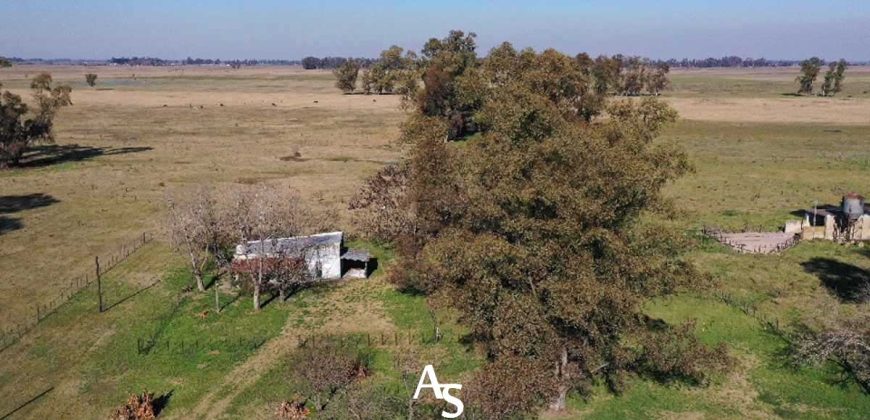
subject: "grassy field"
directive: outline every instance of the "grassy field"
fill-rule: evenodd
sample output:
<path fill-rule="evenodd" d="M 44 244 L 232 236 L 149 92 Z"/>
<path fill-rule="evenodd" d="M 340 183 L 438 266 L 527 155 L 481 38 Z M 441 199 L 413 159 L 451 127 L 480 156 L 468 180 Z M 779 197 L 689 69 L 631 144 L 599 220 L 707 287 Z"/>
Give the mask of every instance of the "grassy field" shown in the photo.
<path fill-rule="evenodd" d="M 222 313 L 213 312 L 213 296 L 181 293 L 188 280 L 181 260 L 170 253 L 161 230 L 165 192 L 202 182 L 226 189 L 238 184 L 269 183 L 296 190 L 310 202 L 335 211 L 344 230 L 353 231 L 344 208 L 363 178 L 402 153 L 394 141 L 404 116 L 393 96 L 342 95 L 333 87 L 330 73 L 282 67 L 233 70 L 220 68 L 18 67 L 0 70 L 0 84 L 26 95 L 27 78 L 44 69 L 73 86 L 73 106 L 62 110 L 56 123 L 57 145 L 40 148 L 28 159 L 28 167 L 0 173 L 0 332 L 31 316 L 32 305 L 49 301 L 70 278 L 93 271 L 93 256 L 111 254 L 119 245 L 149 230 L 158 238 L 109 273 L 106 284 L 111 310 L 97 314 L 93 287 L 80 292 L 16 344 L 0 352 L 0 417 L 14 411 L 13 418 L 102 417 L 130 393 L 146 388 L 167 399 L 165 415 L 177 418 L 270 417 L 275 403 L 297 392 L 287 376 L 287 363 L 302 339 L 318 331 L 351 336 L 390 334 L 396 331 L 430 334 L 434 323 L 423 297 L 400 294 L 383 280 L 383 271 L 373 279 L 308 290 L 283 303 L 272 302 L 260 313 L 252 313 L 249 301 L 221 288 Z M 678 71 L 672 75 L 673 89 L 663 97 L 677 108 L 683 118 L 662 136 L 687 148 L 696 171 L 666 189 L 675 206 L 667 221 L 685 230 L 706 226 L 779 228 L 796 211 L 818 203 L 835 203 L 844 191 L 870 192 L 870 68 L 853 68 L 847 73 L 846 90 L 837 98 L 793 97 L 795 69 Z M 738 255 L 714 244 L 704 244 L 690 254 L 694 262 L 716 280 L 714 288 L 753 308 L 751 315 L 704 292 L 649 303 L 648 313 L 672 322 L 695 318 L 699 336 L 707 343 L 727 342 L 739 363 L 707 388 L 635 380 L 628 393 L 616 397 L 601 390 L 588 400 L 573 397 L 568 418 L 680 417 L 685 418 L 867 418 L 870 399 L 832 367 L 794 368 L 787 365 L 782 338 L 764 328 L 761 319 L 819 325 L 866 308 L 839 300 L 832 285 L 836 276 L 868 276 L 870 256 L 866 248 L 844 247 L 828 243 L 803 243 L 779 256 Z M 481 362 L 478 354 L 457 342 L 463 331 L 449 312 L 434 313 L 448 334 L 442 342 L 375 346 L 375 381 L 398 390 L 401 386 L 395 360 L 404 353 L 435 362 L 440 376 L 461 381 Z M 83 74 L 98 73 L 97 87 L 86 87 Z M 378 253 L 389 270 L 389 250 L 372 247 Z M 156 343 L 142 352 L 139 339 Z"/>

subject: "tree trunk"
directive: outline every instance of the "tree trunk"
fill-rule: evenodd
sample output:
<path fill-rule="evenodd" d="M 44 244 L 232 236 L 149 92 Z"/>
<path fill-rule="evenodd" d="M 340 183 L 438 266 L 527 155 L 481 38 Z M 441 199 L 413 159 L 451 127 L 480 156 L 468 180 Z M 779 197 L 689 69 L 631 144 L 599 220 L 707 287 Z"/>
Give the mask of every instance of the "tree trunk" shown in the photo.
<path fill-rule="evenodd" d="M 557 411 L 563 411 L 566 407 L 567 394 L 569 390 L 567 374 L 567 369 L 566 371 L 568 360 L 567 347 L 563 347 L 561 351 L 561 355 L 555 371 L 558 383 L 559 383 L 556 397 L 550 404 L 550 409 Z"/>
<path fill-rule="evenodd" d="M 217 284 L 217 279 L 215 279 L 212 286 L 214 288 L 215 296 L 215 312 L 218 313 L 220 312 L 219 296 Z"/>
<path fill-rule="evenodd" d="M 197 263 L 196 258 L 194 252 L 189 252 L 193 274 L 196 281 L 197 287 L 200 292 L 204 292 L 205 290 L 203 279 L 203 275 L 202 271 Z"/>
<path fill-rule="evenodd" d="M 254 280 L 254 295 L 253 299 L 255 312 L 260 310 L 260 289 L 262 284 L 263 274 L 263 256 L 261 255 L 258 259 L 258 271 Z M 261 248 L 262 246 L 262 238 L 261 240 Z"/>

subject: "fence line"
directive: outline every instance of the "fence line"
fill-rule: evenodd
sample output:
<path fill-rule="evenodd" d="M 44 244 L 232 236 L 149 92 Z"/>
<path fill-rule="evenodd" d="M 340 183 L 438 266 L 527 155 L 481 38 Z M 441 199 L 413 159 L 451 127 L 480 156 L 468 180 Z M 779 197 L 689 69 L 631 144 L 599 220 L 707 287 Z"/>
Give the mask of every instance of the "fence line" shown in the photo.
<path fill-rule="evenodd" d="M 28 312 L 35 316 L 28 317 L 0 330 L 0 351 L 5 350 L 35 328 L 43 320 L 55 312 L 72 297 L 92 284 L 96 283 L 98 275 L 102 276 L 113 269 L 143 246 L 153 240 L 153 235 L 148 232 L 144 232 L 135 239 L 124 243 L 117 247 L 116 251 L 101 261 L 106 263 L 99 265 L 99 273 L 81 275 L 61 283 L 60 291 L 50 302 L 33 304 Z"/>
<path fill-rule="evenodd" d="M 748 316 L 759 322 L 764 330 L 782 339 L 791 345 L 794 341 L 794 334 L 781 326 L 778 318 L 769 318 L 758 312 L 755 305 L 749 303 L 739 299 L 728 293 L 724 292 L 717 292 L 714 295 L 727 305 L 738 309 Z"/>
<path fill-rule="evenodd" d="M 441 332 L 437 332 L 428 334 L 420 331 L 408 330 L 403 332 L 397 330 L 390 332 L 382 332 L 375 334 L 368 333 L 362 334 L 356 334 L 347 336 L 324 334 L 314 334 L 300 337 L 298 341 L 298 347 L 314 347 L 325 344 L 337 344 L 340 346 L 354 345 L 359 346 L 364 344 L 369 347 L 383 347 L 409 345 L 414 343 L 427 344 L 434 344 L 445 338 Z"/>
<path fill-rule="evenodd" d="M 249 350 L 255 350 L 264 344 L 268 339 L 262 337 L 236 338 L 225 337 L 203 340 L 195 339 L 195 340 L 147 338 L 136 338 L 135 349 L 137 355 L 144 356 L 156 353 L 170 353 L 193 354 L 200 351 L 208 351 L 221 350 L 230 351 L 242 349 Z M 367 333 L 347 336 L 318 334 L 313 334 L 299 337 L 297 341 L 300 348 L 321 346 L 329 344 L 348 346 L 384 347 L 410 345 L 415 343 L 426 344 L 436 343 L 444 339 L 441 334 L 428 334 L 412 330 L 402 331 L 383 332 L 376 334 Z"/>
<path fill-rule="evenodd" d="M 798 234 L 778 244 L 768 251 L 765 251 L 763 247 L 759 246 L 754 248 L 749 248 L 746 244 L 738 243 L 728 239 L 725 235 L 735 233 L 765 233 L 761 227 L 749 228 L 748 225 L 741 230 L 731 231 L 727 231 L 717 227 L 712 227 L 704 225 L 701 229 L 701 234 L 705 236 L 713 239 L 724 245 L 728 246 L 740 253 L 782 254 L 782 252 L 795 246 L 799 243 L 800 239 Z"/>
<path fill-rule="evenodd" d="M 173 340 L 169 339 L 161 340 L 153 338 L 137 338 L 136 343 L 136 355 L 145 356 L 150 354 L 167 352 L 171 353 L 192 354 L 204 350 L 208 351 L 219 350 L 229 350 L 229 351 L 242 349 L 249 350 L 255 350 L 265 343 L 268 339 L 262 337 L 244 338 L 240 337 L 236 339 L 224 337 L 222 338 L 207 340 Z"/>

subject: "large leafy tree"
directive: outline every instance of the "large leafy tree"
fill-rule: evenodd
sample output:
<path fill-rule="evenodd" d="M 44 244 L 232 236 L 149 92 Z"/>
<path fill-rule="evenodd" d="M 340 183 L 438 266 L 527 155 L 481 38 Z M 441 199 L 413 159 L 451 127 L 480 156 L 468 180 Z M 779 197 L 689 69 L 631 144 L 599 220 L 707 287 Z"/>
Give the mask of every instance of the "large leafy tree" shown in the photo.
<path fill-rule="evenodd" d="M 476 130 L 471 117 L 476 109 L 477 97 L 466 95 L 472 91 L 462 88 L 469 78 L 473 78 L 477 62 L 475 34 L 452 30 L 444 39 L 430 38 L 421 50 L 422 58 L 424 88 L 417 94 L 417 106 L 420 113 L 428 117 L 438 117 L 447 122 L 449 129 L 446 135 L 451 139 L 458 139 Z"/>
<path fill-rule="evenodd" d="M 660 190 L 689 169 L 685 154 L 679 148 L 654 141 L 662 128 L 676 118 L 675 110 L 654 99 L 591 102 L 599 88 L 590 77 L 593 71 L 587 60 L 570 58 L 555 51 L 516 50 L 504 43 L 471 70 L 467 68 L 455 77 L 438 65 L 430 65 L 426 74 L 437 74 L 442 92 L 433 99 L 429 79 L 418 110 L 405 125 L 403 139 L 412 145 L 405 161 L 407 180 L 401 185 L 378 184 L 391 193 L 390 202 L 399 203 L 408 222 L 395 231 L 400 262 L 391 277 L 401 287 L 421 291 L 456 307 L 471 330 L 470 338 L 484 347 L 492 363 L 485 368 L 479 383 L 493 387 L 512 386 L 501 368 L 518 365 L 534 372 L 536 393 L 516 392 L 533 400 L 504 406 L 486 390 L 478 395 L 486 413 L 503 415 L 532 409 L 547 401 L 562 409 L 570 389 L 586 389 L 595 378 L 603 378 L 617 391 L 627 371 L 660 377 L 705 381 L 707 361 L 724 361 L 723 350 L 712 351 L 698 344 L 687 328 L 656 327 L 640 310 L 647 298 L 671 293 L 695 280 L 698 274 L 681 258 L 682 236 L 641 222 L 643 215 L 665 204 Z M 465 109 L 480 134 L 459 149 L 444 142 L 457 134 L 453 111 L 456 103 L 475 104 Z M 451 112 L 430 113 L 432 105 Z M 594 118 L 603 112 L 607 119 Z"/>
<path fill-rule="evenodd" d="M 359 63 L 353 59 L 349 59 L 332 71 L 336 77 L 336 87 L 343 91 L 345 93 L 352 93 L 356 88 L 356 83 L 360 68 Z"/>
<path fill-rule="evenodd" d="M 842 84 L 845 77 L 845 71 L 847 67 L 847 63 L 844 59 L 840 59 L 836 64 L 833 75 L 833 86 L 831 91 L 832 95 L 838 93 L 842 90 Z"/>
<path fill-rule="evenodd" d="M 0 92 L 0 168 L 4 168 L 17 165 L 28 148 L 37 142 L 53 142 L 53 120 L 59 108 L 72 104 L 70 97 L 71 87 L 64 85 L 54 85 L 51 76 L 45 72 L 34 78 L 31 83 L 35 108 L 24 102 L 20 96 L 7 91 Z"/>

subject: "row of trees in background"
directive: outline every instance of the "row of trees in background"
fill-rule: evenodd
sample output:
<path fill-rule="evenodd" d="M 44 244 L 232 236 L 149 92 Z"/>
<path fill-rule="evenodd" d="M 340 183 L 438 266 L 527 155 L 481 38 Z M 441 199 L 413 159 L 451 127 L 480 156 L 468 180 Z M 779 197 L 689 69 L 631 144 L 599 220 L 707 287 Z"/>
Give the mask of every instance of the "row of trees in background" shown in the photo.
<path fill-rule="evenodd" d="M 404 290 L 427 294 L 433 302 L 455 307 L 470 330 L 469 338 L 484 349 L 489 362 L 473 377 L 469 404 L 485 418 L 512 418 L 534 413 L 544 405 L 563 410 L 568 392 L 590 393 L 593 384 L 602 380 L 615 392 L 623 391 L 628 374 L 700 384 L 731 363 L 724 348 L 707 348 L 694 337 L 692 325 L 672 326 L 645 316 L 641 308 L 646 300 L 692 286 L 702 277 L 682 256 L 685 245 L 681 233 L 639 222 L 643 214 L 667 207 L 660 190 L 689 170 L 685 153 L 674 146 L 654 141 L 664 126 L 677 118 L 674 110 L 652 96 L 636 100 L 611 98 L 625 92 L 626 74 L 648 72 L 654 65 L 611 58 L 572 57 L 551 49 L 539 53 L 529 49 L 518 51 L 506 42 L 482 58 L 477 56 L 475 34 L 453 31 L 443 39 L 429 39 L 415 62 L 423 83 L 405 101 L 412 110 L 402 128 L 401 140 L 408 148 L 406 157 L 371 177 L 351 203 L 355 219 L 373 239 L 393 242 L 398 257 L 389 279 Z M 465 147 L 453 147 L 448 139 L 465 140 Z"/>
<path fill-rule="evenodd" d="M 842 84 L 845 77 L 845 71 L 847 67 L 847 62 L 842 59 L 838 61 L 828 63 L 828 69 L 825 74 L 818 93 L 821 96 L 834 96 L 842 90 Z M 814 84 L 825 62 L 816 56 L 800 62 L 801 67 L 800 74 L 795 80 L 799 85 L 798 94 L 812 95 L 814 92 Z"/>
<path fill-rule="evenodd" d="M 108 61 L 110 64 L 136 66 L 164 66 L 187 65 L 220 65 L 229 66 L 233 68 L 239 68 L 243 66 L 253 66 L 261 64 L 280 65 L 299 65 L 299 60 L 257 60 L 251 59 L 239 60 L 240 59 L 229 60 L 193 58 L 189 57 L 183 60 L 172 60 L 150 57 L 137 57 L 113 57 Z"/>
<path fill-rule="evenodd" d="M 34 77 L 30 85 L 35 106 L 31 106 L 24 102 L 20 96 L 8 91 L 3 91 L 0 83 L 0 169 L 18 165 L 25 152 L 34 144 L 41 143 L 53 142 L 53 120 L 58 110 L 65 106 L 71 105 L 71 87 L 64 85 L 54 84 L 51 76 L 47 73 L 42 73 Z"/>
<path fill-rule="evenodd" d="M 328 218 L 322 213 L 316 212 L 302 203 L 301 199 L 290 191 L 268 186 L 253 186 L 222 194 L 205 187 L 167 197 L 168 217 L 167 224 L 173 248 L 186 257 L 198 291 L 206 291 L 205 279 L 210 267 L 215 267 L 215 277 L 231 276 L 252 293 L 254 310 L 259 310 L 261 303 L 261 294 L 265 292 L 277 293 L 282 298 L 311 282 L 307 267 L 300 255 L 304 255 L 305 250 L 292 250 L 293 254 L 280 254 L 285 250 L 275 250 L 266 258 L 257 258 L 245 261 L 233 261 L 236 245 L 258 240 L 264 246 L 279 238 L 294 236 L 326 230 L 329 226 Z"/>
<path fill-rule="evenodd" d="M 360 66 L 367 67 L 374 63 L 377 59 L 365 58 L 341 57 L 331 57 L 329 56 L 320 58 L 311 56 L 305 57 L 298 63 L 302 65 L 304 69 L 308 70 L 319 69 L 336 69 L 343 65 L 349 61 L 353 61 L 360 65 Z"/>
<path fill-rule="evenodd" d="M 356 60 L 345 60 L 333 72 L 336 78 L 336 87 L 347 93 L 354 93 L 360 85 L 362 93 L 399 94 L 412 101 L 417 93 L 421 84 L 440 85 L 445 74 L 427 73 L 429 61 L 439 47 L 432 43 L 425 45 L 419 58 L 413 50 L 404 51 L 401 47 L 393 46 L 381 52 L 377 61 L 366 66 Z M 658 95 L 669 86 L 668 74 L 670 67 L 664 63 L 658 63 L 639 57 L 628 57 L 617 55 L 610 57 L 603 55 L 593 59 L 585 52 L 574 57 L 576 77 L 587 80 L 591 88 L 589 95 L 607 96 L 611 95 L 636 96 L 645 94 Z M 509 50 L 526 62 L 520 65 L 534 65 L 536 54 L 531 48 L 517 52 L 511 45 L 506 44 L 492 50 L 490 55 L 504 54 Z M 469 102 L 475 102 L 474 98 L 468 98 Z M 463 79 L 470 79 L 473 75 L 469 75 Z M 475 94 L 468 88 L 468 93 Z"/>
<path fill-rule="evenodd" d="M 390 48 L 381 52 L 379 59 L 371 63 L 362 62 L 355 59 L 346 60 L 333 71 L 336 78 L 336 87 L 346 93 L 352 93 L 357 90 L 357 80 L 361 80 L 361 91 L 366 94 L 391 94 L 395 93 L 409 96 L 415 94 L 420 77 L 419 65 L 416 53 L 410 50 L 405 52 L 403 48 L 396 46 L 391 46 Z"/>
<path fill-rule="evenodd" d="M 684 58 L 680 60 L 676 59 L 656 60 L 657 63 L 663 63 L 672 67 L 689 68 L 733 67 L 784 67 L 793 66 L 799 64 L 800 60 L 770 60 L 763 58 L 757 58 L 733 56 L 719 57 L 721 58 L 710 57 L 702 59 L 692 59 Z"/>
<path fill-rule="evenodd" d="M 367 58 L 335 57 L 331 56 L 321 57 L 307 56 L 300 60 L 278 59 L 237 59 L 227 60 L 189 57 L 183 60 L 167 59 L 152 57 L 135 57 L 113 57 L 108 60 L 40 59 L 5 58 L 0 57 L 0 67 L 6 67 L 14 63 L 53 64 L 83 64 L 87 65 L 107 63 L 121 65 L 148 66 L 199 65 L 228 65 L 232 67 L 264 65 L 301 65 L 306 69 L 336 69 L 349 60 L 357 61 L 363 68 L 368 68 L 378 60 L 377 58 Z M 763 58 L 755 58 L 732 56 L 717 58 L 712 57 L 701 59 L 643 59 L 655 66 L 666 65 L 671 68 L 747 67 L 787 67 L 800 65 L 801 60 L 771 60 Z M 852 62 L 846 64 L 855 65 L 869 64 L 868 62 Z"/>

